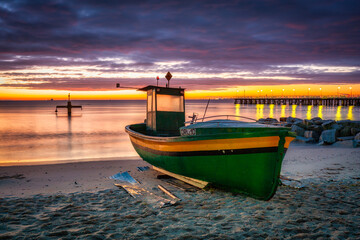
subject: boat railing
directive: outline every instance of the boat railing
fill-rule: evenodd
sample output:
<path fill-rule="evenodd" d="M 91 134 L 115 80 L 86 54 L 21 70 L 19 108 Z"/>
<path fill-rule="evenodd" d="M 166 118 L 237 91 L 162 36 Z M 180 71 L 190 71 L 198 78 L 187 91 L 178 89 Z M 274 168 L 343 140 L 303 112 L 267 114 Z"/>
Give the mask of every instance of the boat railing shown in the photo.
<path fill-rule="evenodd" d="M 239 118 L 249 120 L 256 122 L 258 120 L 251 118 L 238 115 L 217 115 L 206 117 L 201 118 L 197 118 L 197 116 L 193 115 L 195 116 L 189 117 L 193 119 L 190 121 L 185 122 L 185 125 L 190 124 L 190 125 L 195 123 L 198 122 L 202 122 L 206 119 L 210 119 L 217 118 L 221 117 L 222 118 L 217 120 L 224 120 L 224 119 L 228 120 L 235 119 L 233 120 L 238 120 Z"/>

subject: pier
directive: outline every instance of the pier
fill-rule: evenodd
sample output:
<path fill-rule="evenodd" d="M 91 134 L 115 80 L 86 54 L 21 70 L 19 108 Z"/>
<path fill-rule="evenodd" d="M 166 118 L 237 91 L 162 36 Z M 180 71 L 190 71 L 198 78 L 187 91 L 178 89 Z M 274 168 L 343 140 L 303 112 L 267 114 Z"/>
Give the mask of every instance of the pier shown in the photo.
<path fill-rule="evenodd" d="M 328 106 L 360 106 L 360 97 L 354 97 L 350 98 L 346 97 L 293 97 L 283 97 L 279 98 L 265 97 L 261 98 L 261 97 L 254 98 L 248 97 L 244 97 L 240 98 L 234 98 L 234 104 L 264 104 L 287 105 L 311 105 L 315 106 L 319 105 Z"/>
<path fill-rule="evenodd" d="M 68 116 L 71 116 L 72 110 L 72 108 L 80 108 L 82 111 L 82 106 L 78 105 L 72 105 L 70 99 L 70 92 L 68 95 L 68 100 L 67 105 L 60 105 L 56 106 L 56 111 L 55 109 L 56 114 L 58 112 L 58 108 L 67 108 Z"/>

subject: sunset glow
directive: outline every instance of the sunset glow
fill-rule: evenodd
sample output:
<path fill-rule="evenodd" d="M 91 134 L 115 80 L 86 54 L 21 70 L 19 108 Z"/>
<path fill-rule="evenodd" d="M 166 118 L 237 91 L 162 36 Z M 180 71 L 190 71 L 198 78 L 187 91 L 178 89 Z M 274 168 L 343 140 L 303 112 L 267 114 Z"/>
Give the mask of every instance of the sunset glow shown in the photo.
<path fill-rule="evenodd" d="M 165 74 L 169 71 L 174 75 L 170 86 L 187 88 L 187 99 L 250 97 L 266 97 L 327 96 L 350 97 L 360 95 L 360 69 L 358 29 L 359 21 L 357 8 L 336 1 L 325 4 L 301 2 L 296 4 L 288 3 L 284 12 L 283 6 L 270 1 L 253 3 L 228 1 L 224 3 L 204 2 L 197 4 L 191 2 L 175 1 L 171 4 L 161 3 L 137 2 L 135 8 L 131 2 L 116 3 L 70 2 L 42 2 L 20 1 L 0 4 L 0 27 L 1 31 L 0 46 L 0 100 L 33 100 L 66 99 L 67 93 L 71 93 L 73 99 L 144 99 L 144 94 L 131 90 L 152 84 L 156 86 L 156 77 L 160 76 L 159 85 L 166 86 Z M 127 89 L 115 89 L 116 82 Z"/>

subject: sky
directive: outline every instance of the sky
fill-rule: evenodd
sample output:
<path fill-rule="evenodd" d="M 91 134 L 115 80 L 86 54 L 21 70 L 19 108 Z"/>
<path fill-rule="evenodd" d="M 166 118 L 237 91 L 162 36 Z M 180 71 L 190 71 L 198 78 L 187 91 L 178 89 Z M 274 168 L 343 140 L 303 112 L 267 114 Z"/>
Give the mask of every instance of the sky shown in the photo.
<path fill-rule="evenodd" d="M 252 96 L 269 96 L 336 95 L 349 96 L 360 95 L 360 0 L 318 0 L 278 1 L 274 0 L 208 1 L 181 0 L 177 1 L 149 1 L 127 0 L 116 1 L 100 0 L 55 1 L 35 0 L 0 0 L 0 100 L 27 100 L 66 99 L 68 91 L 76 99 L 134 99 L 143 98 L 144 94 L 130 89 L 115 89 L 116 82 L 125 87 L 139 88 L 150 84 L 155 85 L 157 75 L 161 86 L 166 84 L 165 75 L 169 70 L 173 76 L 170 85 L 176 87 L 180 86 L 187 89 L 187 97 L 193 98 Z"/>

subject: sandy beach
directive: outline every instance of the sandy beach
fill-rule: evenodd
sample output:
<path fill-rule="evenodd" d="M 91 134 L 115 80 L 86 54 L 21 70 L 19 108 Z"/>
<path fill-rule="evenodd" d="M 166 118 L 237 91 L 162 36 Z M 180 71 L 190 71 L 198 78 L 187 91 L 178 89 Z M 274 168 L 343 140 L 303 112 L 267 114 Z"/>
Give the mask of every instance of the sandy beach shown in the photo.
<path fill-rule="evenodd" d="M 360 209 L 360 148 L 352 148 L 351 141 L 343 141 L 330 146 L 322 146 L 293 142 L 288 151 L 283 164 L 282 175 L 291 179 L 290 184 L 280 186 L 274 198 L 266 202 L 216 189 L 201 190 L 184 185 L 173 184 L 166 179 L 157 179 L 159 173 L 151 169 L 143 172 L 138 171 L 137 167 L 150 166 L 142 160 L 120 160 L 54 164 L 48 165 L 0 167 L 0 239 L 360 239 Z M 122 189 L 113 185 L 118 181 L 108 178 L 116 173 L 128 171 L 138 182 L 141 188 L 147 190 L 135 199 Z M 173 200 L 157 188 L 159 184 L 165 187 L 181 200 L 170 206 L 160 204 L 167 200 Z"/>

